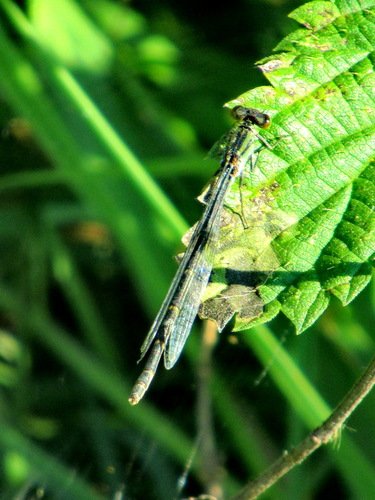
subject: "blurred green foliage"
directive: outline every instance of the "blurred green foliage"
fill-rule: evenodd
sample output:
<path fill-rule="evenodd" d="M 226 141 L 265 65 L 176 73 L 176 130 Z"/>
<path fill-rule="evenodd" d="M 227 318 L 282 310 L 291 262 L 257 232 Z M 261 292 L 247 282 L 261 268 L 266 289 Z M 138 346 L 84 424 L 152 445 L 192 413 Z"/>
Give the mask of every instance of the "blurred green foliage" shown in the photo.
<path fill-rule="evenodd" d="M 216 459 L 221 471 L 212 477 L 203 451 L 206 440 L 196 403 L 201 347 L 199 332 L 194 332 L 187 346 L 187 354 L 170 373 L 161 369 L 144 403 L 132 409 L 127 402 L 129 388 L 139 370 L 136 363 L 140 345 L 176 268 L 171 257 L 181 249 L 179 238 L 187 226 L 184 217 L 192 224 L 202 211 L 194 199 L 217 166 L 203 157 L 230 124 L 222 103 L 265 81 L 254 62 L 270 53 L 275 45 L 297 25 L 285 16 L 300 2 L 238 1 L 215 7 L 199 2 L 124 2 L 111 0 L 19 1 L 0 0 L 1 129 L 0 158 L 0 299 L 1 325 L 0 338 L 1 498 L 122 498 L 175 498 L 203 494 L 212 482 L 224 490 L 225 499 L 328 415 L 366 365 L 374 347 L 373 317 L 374 289 L 370 286 L 346 309 L 334 300 L 320 320 L 303 335 L 295 338 L 290 322 L 282 316 L 253 333 L 223 334 L 215 351 L 211 392 Z M 321 450 L 267 493 L 268 498 L 367 498 L 374 486 L 373 471 L 375 440 L 373 425 L 375 405 L 373 395 L 363 403 L 344 430 L 341 444 Z"/>

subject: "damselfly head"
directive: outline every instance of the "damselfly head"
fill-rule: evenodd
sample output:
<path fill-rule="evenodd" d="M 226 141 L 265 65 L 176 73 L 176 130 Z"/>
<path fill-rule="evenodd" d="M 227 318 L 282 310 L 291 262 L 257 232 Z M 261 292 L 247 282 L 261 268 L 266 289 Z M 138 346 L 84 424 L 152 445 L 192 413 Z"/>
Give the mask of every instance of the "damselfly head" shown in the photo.
<path fill-rule="evenodd" d="M 271 125 L 271 121 L 270 116 L 258 110 L 253 108 L 248 108 L 240 105 L 234 107 L 231 111 L 233 116 L 236 120 L 243 121 L 248 121 L 257 126 L 264 129 L 267 128 Z"/>

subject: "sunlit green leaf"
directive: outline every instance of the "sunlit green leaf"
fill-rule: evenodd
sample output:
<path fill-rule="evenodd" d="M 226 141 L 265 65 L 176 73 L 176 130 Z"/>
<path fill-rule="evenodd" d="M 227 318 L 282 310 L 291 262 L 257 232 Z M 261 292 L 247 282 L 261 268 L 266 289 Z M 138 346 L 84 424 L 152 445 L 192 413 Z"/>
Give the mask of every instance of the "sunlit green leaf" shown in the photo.
<path fill-rule="evenodd" d="M 283 52 L 262 61 L 260 67 L 272 85 L 248 92 L 228 105 L 239 104 L 258 108 L 270 114 L 274 124 L 266 138 L 274 147 L 260 151 L 250 177 L 254 194 L 250 194 L 241 187 L 237 202 L 237 221 L 231 223 L 230 234 L 221 237 L 230 241 L 231 251 L 240 254 L 226 263 L 227 274 L 224 280 L 229 288 L 238 285 L 242 286 L 241 298 L 231 312 L 237 312 L 235 329 L 243 329 L 260 322 L 267 321 L 280 309 L 293 323 L 298 333 L 311 326 L 326 309 L 333 294 L 346 305 L 366 286 L 371 276 L 370 260 L 375 248 L 374 218 L 372 213 L 375 195 L 371 161 L 375 152 L 375 75 L 373 71 L 373 52 L 375 40 L 375 17 L 369 9 L 371 3 L 348 3 L 314 2 L 303 6 L 291 15 L 305 26 L 291 34 L 277 46 Z M 214 311 L 228 305 L 228 294 L 224 285 L 215 300 L 216 306 L 205 305 L 201 316 L 216 319 L 220 327 L 230 319 L 230 313 L 223 323 L 221 309 L 220 320 Z M 266 306 L 262 317 L 257 309 L 254 318 L 245 318 L 240 310 L 253 302 L 254 293 L 259 295 Z M 237 225 L 255 206 L 257 212 L 267 212 L 268 222 L 254 217 L 249 227 Z M 256 275 L 260 270 L 267 276 L 263 285 L 256 285 Z M 262 266 L 252 256 L 248 253 L 262 253 Z M 264 251 L 267 238 L 270 249 Z M 266 253 L 274 255 L 271 263 Z M 272 197 L 263 194 L 272 190 Z M 259 234 L 259 225 L 265 234 Z M 232 205 L 226 209 L 233 212 Z"/>

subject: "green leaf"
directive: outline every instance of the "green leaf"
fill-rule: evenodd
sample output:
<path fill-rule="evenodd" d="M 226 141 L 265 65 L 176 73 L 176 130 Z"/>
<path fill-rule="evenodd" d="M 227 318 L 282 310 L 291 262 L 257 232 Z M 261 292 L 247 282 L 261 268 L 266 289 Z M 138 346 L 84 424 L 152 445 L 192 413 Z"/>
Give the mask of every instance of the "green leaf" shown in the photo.
<path fill-rule="evenodd" d="M 258 108 L 272 115 L 273 127 L 263 134 L 273 147 L 260 150 L 247 187 L 239 179 L 227 204 L 225 219 L 231 217 L 230 228 L 223 222 L 219 254 L 215 261 L 214 275 L 215 287 L 206 295 L 200 316 L 215 320 L 221 329 L 236 312 L 235 330 L 241 330 L 271 319 L 280 311 L 289 318 L 299 334 L 313 324 L 326 309 L 333 294 L 346 305 L 367 285 L 371 276 L 370 260 L 375 248 L 374 218 L 372 214 L 375 196 L 372 158 L 375 150 L 375 81 L 373 67 L 375 36 L 374 2 L 311 2 L 298 9 L 290 16 L 305 26 L 286 37 L 276 48 L 284 51 L 261 61 L 260 68 L 273 86 L 255 89 L 230 102 L 228 106 L 241 105 Z M 249 306 L 254 303 L 254 296 L 260 297 L 265 307 L 262 315 L 258 308 L 250 312 Z M 242 286 L 234 304 L 230 290 L 235 286 Z M 259 224 L 264 234 L 260 234 Z"/>

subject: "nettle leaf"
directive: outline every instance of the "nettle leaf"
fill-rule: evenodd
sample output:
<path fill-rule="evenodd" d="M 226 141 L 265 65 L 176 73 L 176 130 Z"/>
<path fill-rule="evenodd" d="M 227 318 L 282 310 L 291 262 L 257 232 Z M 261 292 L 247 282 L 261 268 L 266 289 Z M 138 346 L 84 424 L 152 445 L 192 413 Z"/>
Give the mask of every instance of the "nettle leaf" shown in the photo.
<path fill-rule="evenodd" d="M 200 317 L 214 319 L 221 330 L 235 313 L 235 331 L 270 320 L 281 311 L 291 320 L 298 334 L 313 324 L 326 309 L 333 294 L 347 305 L 368 283 L 371 276 L 371 260 L 375 245 L 373 208 L 375 204 L 374 173 L 375 129 L 375 18 L 374 1 L 341 1 L 311 2 L 294 11 L 290 16 L 304 26 L 285 38 L 276 49 L 281 52 L 260 62 L 260 68 L 272 86 L 255 89 L 228 103 L 229 107 L 240 105 L 257 108 L 271 115 L 274 124 L 269 130 L 259 132 L 273 147 L 263 147 L 252 159 L 255 165 L 247 179 L 237 181 L 226 204 L 212 278 L 200 310 Z"/>

